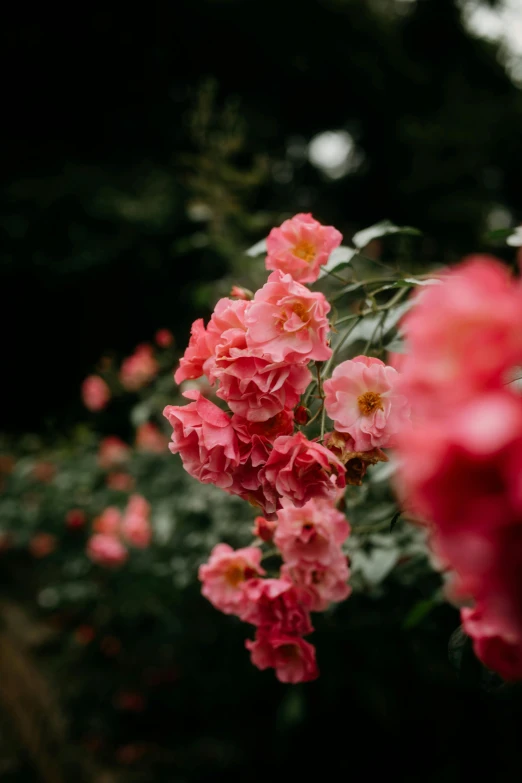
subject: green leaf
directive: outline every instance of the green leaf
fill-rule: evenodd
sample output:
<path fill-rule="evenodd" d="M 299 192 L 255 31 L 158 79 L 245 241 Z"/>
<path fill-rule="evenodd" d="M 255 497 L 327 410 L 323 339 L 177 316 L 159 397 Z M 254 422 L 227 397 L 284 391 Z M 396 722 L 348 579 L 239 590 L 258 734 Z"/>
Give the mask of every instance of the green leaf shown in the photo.
<path fill-rule="evenodd" d="M 436 278 L 422 279 L 422 280 L 414 278 L 404 278 L 403 280 L 398 282 L 399 287 L 403 285 L 428 286 L 439 285 L 443 284 L 441 280 Z"/>
<path fill-rule="evenodd" d="M 406 226 L 401 227 L 397 226 L 387 219 L 358 232 L 353 237 L 353 242 L 356 247 L 360 249 L 365 247 L 372 240 L 386 235 L 395 234 L 418 236 L 422 235 L 421 231 L 415 228 Z"/>
<path fill-rule="evenodd" d="M 415 604 L 407 615 L 402 626 L 405 630 L 410 629 L 418 625 L 432 610 L 439 602 L 432 598 L 430 599 L 425 599 L 420 601 Z"/>
<path fill-rule="evenodd" d="M 258 242 L 247 250 L 245 254 L 251 257 L 256 257 L 262 254 L 267 252 L 267 248 L 266 239 L 263 239 Z"/>
<path fill-rule="evenodd" d="M 406 344 L 404 340 L 397 336 L 384 347 L 387 352 L 399 353 L 403 354 L 407 352 L 406 348 Z"/>
<path fill-rule="evenodd" d="M 340 246 L 332 251 L 326 264 L 322 266 L 319 277 L 323 277 L 328 274 L 328 272 L 338 271 L 350 265 L 352 259 L 357 254 L 357 250 L 346 246 Z"/>

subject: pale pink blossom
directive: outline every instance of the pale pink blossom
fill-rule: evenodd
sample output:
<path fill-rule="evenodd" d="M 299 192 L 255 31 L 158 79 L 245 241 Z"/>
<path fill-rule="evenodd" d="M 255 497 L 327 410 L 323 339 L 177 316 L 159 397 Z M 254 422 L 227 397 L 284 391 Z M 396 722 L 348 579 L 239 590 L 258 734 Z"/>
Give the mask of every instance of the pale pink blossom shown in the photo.
<path fill-rule="evenodd" d="M 246 337 L 248 347 L 263 354 L 275 362 L 307 363 L 312 360 L 321 361 L 328 359 L 332 354 L 327 340 L 329 325 L 327 315 L 331 307 L 323 294 L 319 292 L 312 293 L 309 289 L 294 280 L 291 275 L 276 271 L 270 275 L 266 284 L 258 290 L 246 314 L 246 322 L 248 329 Z"/>
<path fill-rule="evenodd" d="M 97 533 L 101 534 L 104 536 L 115 536 L 119 535 L 122 516 L 120 509 L 115 506 L 109 506 L 97 517 L 93 520 L 93 530 Z"/>
<path fill-rule="evenodd" d="M 164 453 L 167 449 L 169 440 L 167 436 L 160 430 L 158 426 L 151 422 L 146 422 L 138 426 L 136 433 L 136 447 L 141 451 L 152 453 Z"/>
<path fill-rule="evenodd" d="M 227 614 L 242 614 L 248 603 L 244 588 L 247 581 L 265 573 L 261 566 L 262 551 L 256 547 L 247 547 L 242 549 L 234 550 L 228 544 L 219 544 L 214 547 L 208 562 L 200 566 L 198 574 L 200 580 L 203 584 L 202 593 L 216 608 Z"/>
<path fill-rule="evenodd" d="M 327 263 L 330 253 L 341 244 L 342 236 L 333 226 L 323 226 L 309 214 L 300 213 L 288 220 L 284 221 L 280 227 L 272 229 L 267 239 L 267 246 L 266 269 L 271 270 L 280 270 L 284 273 L 289 273 L 294 279 L 303 283 L 313 282 L 318 278 L 321 266 Z"/>
<path fill-rule="evenodd" d="M 251 356 L 247 350 L 244 354 L 231 361 L 218 361 L 214 373 L 220 385 L 216 395 L 226 401 L 232 411 L 252 421 L 264 421 L 273 417 L 285 409 L 290 409 L 295 406 L 311 381 L 311 374 L 306 366 L 284 362 L 275 363 L 263 358 Z"/>
<path fill-rule="evenodd" d="M 280 436 L 275 440 L 267 462 L 260 474 L 265 494 L 274 493 L 280 498 L 286 498 L 299 508 L 312 498 L 335 499 L 339 490 L 345 486 L 345 468 L 333 453 L 316 442 L 310 441 L 299 431 L 292 436 Z"/>
<path fill-rule="evenodd" d="M 278 680 L 285 683 L 307 682 L 317 678 L 319 673 L 317 667 L 314 646 L 298 636 L 287 635 L 276 633 L 267 633 L 259 629 L 256 634 L 255 641 L 247 640 L 245 645 L 250 652 L 252 663 L 258 668 L 262 670 L 269 668 L 274 668 Z"/>
<path fill-rule="evenodd" d="M 233 285 L 230 292 L 230 297 L 242 300 L 248 301 L 253 298 L 253 294 L 250 290 L 243 287 L 237 285 Z"/>
<path fill-rule="evenodd" d="M 377 447 L 391 446 L 397 433 L 410 425 L 410 410 L 407 398 L 397 390 L 399 374 L 391 367 L 385 365 L 380 359 L 359 356 L 343 362 L 336 367 L 331 378 L 324 382 L 325 405 L 328 416 L 333 419 L 336 431 L 348 434 L 353 438 L 355 451 L 367 451 Z"/>
<path fill-rule="evenodd" d="M 99 375 L 90 375 L 83 382 L 81 391 L 84 405 L 90 410 L 95 412 L 105 408 L 111 396 L 110 389 L 104 380 Z"/>
<path fill-rule="evenodd" d="M 344 601 L 351 593 L 351 588 L 348 583 L 350 575 L 347 559 L 339 549 L 336 556 L 325 565 L 319 562 L 313 563 L 305 561 L 293 566 L 283 565 L 281 572 L 281 576 L 289 578 L 298 586 L 307 591 L 310 598 L 310 610 L 316 612 L 325 611 L 331 603 Z"/>
<path fill-rule="evenodd" d="M 151 381 L 158 374 L 159 366 L 151 346 L 147 344 L 141 344 L 136 348 L 134 353 L 123 361 L 120 370 L 120 380 L 125 389 L 132 391 L 137 391 Z"/>
<path fill-rule="evenodd" d="M 137 548 L 144 549 L 148 547 L 151 541 L 152 535 L 152 531 L 150 523 L 147 517 L 135 513 L 131 513 L 127 510 L 123 518 L 121 526 L 121 533 L 126 542 Z"/>
<path fill-rule="evenodd" d="M 232 475 L 240 460 L 238 440 L 229 416 L 195 390 L 185 392 L 184 396 L 194 401 L 184 406 L 166 406 L 163 413 L 173 428 L 172 440 L 169 446 L 172 453 L 179 453 L 186 471 L 203 483 L 211 483 L 225 489 L 229 488 L 233 482 Z"/>
<path fill-rule="evenodd" d="M 116 568 L 122 565 L 126 560 L 128 556 L 127 550 L 120 540 L 115 536 L 103 534 L 95 534 L 88 540 L 87 551 L 88 557 L 94 562 L 100 565 L 110 568 Z"/>
<path fill-rule="evenodd" d="M 299 508 L 287 503 L 277 512 L 277 526 L 274 537 L 274 542 L 280 551 L 286 564 L 290 566 L 295 566 L 306 562 L 327 565 L 339 555 L 339 547 L 349 535 L 350 530 L 346 517 L 330 503 L 324 500 L 312 499 Z"/>
<path fill-rule="evenodd" d="M 275 520 L 268 520 L 263 517 L 257 516 L 254 521 L 253 535 L 265 542 L 272 542 L 277 523 Z"/>
<path fill-rule="evenodd" d="M 116 436 L 107 436 L 101 441 L 98 452 L 97 458 L 99 466 L 104 469 L 108 469 L 124 463 L 129 459 L 131 453 L 131 449 L 126 443 Z"/>
<path fill-rule="evenodd" d="M 311 599 L 307 591 L 300 589 L 286 579 L 264 579 L 256 578 L 246 582 L 244 588 L 246 603 L 241 619 L 264 629 L 269 633 L 275 633 L 301 636 L 305 636 L 313 631 L 309 614 Z"/>

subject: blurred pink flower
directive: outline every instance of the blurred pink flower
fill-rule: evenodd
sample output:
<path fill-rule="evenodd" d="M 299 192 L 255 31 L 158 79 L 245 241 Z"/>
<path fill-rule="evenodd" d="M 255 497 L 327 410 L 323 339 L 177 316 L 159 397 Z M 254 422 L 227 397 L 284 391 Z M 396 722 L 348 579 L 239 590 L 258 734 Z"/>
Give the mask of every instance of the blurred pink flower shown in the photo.
<path fill-rule="evenodd" d="M 167 348 L 173 344 L 174 340 L 173 333 L 169 330 L 164 328 L 158 330 L 155 335 L 155 341 L 157 345 L 163 348 Z"/>
<path fill-rule="evenodd" d="M 120 370 L 120 380 L 125 389 L 129 391 L 136 391 L 146 385 L 157 375 L 159 368 L 158 363 L 154 356 L 153 350 L 151 346 L 147 344 L 142 344 L 137 346 L 134 353 L 122 362 Z"/>
<path fill-rule="evenodd" d="M 129 499 L 120 527 L 121 534 L 125 541 L 137 548 L 145 549 L 149 546 L 152 536 L 152 530 L 149 519 L 150 515 L 150 505 L 144 497 L 138 494 L 134 494 Z"/>
<path fill-rule="evenodd" d="M 160 430 L 158 426 L 151 422 L 147 422 L 138 426 L 136 433 L 136 446 L 139 450 L 152 453 L 165 453 L 168 447 L 169 438 Z"/>
<path fill-rule="evenodd" d="M 87 554 L 92 561 L 100 565 L 110 568 L 116 568 L 120 566 L 127 560 L 128 554 L 127 550 L 120 540 L 116 536 L 101 534 L 95 534 L 89 539 L 87 547 Z"/>
<path fill-rule="evenodd" d="M 131 475 L 123 471 L 109 473 L 107 476 L 106 483 L 108 488 L 114 490 L 124 492 L 131 492 L 135 485 L 135 480 Z"/>
<path fill-rule="evenodd" d="M 90 410 L 95 412 L 103 409 L 107 404 L 111 396 L 110 389 L 104 380 L 99 375 L 90 375 L 83 382 L 81 390 L 84 405 Z"/>
<path fill-rule="evenodd" d="M 339 549 L 337 555 L 330 560 L 327 565 L 317 562 L 301 561 L 297 564 L 292 566 L 284 565 L 281 570 L 281 575 L 291 579 L 293 583 L 306 591 L 310 597 L 310 611 L 325 611 L 332 602 L 342 602 L 351 594 L 351 588 L 348 583 L 350 572 L 346 558 Z"/>
<path fill-rule="evenodd" d="M 31 538 L 29 544 L 29 550 L 34 557 L 39 558 L 45 557 L 52 553 L 57 547 L 58 542 L 56 536 L 46 533 L 38 533 Z"/>
<path fill-rule="evenodd" d="M 109 506 L 97 517 L 93 521 L 92 527 L 95 532 L 107 536 L 115 536 L 119 535 L 122 516 L 120 509 L 115 506 Z"/>
<path fill-rule="evenodd" d="M 331 226 L 323 226 L 309 214 L 301 213 L 288 220 L 284 221 L 280 227 L 272 229 L 267 239 L 266 269 L 271 270 L 279 270 L 290 275 L 297 281 L 304 283 L 314 282 L 319 276 L 320 266 L 326 264 L 332 251 L 341 244 L 342 237 L 341 233 Z"/>
<path fill-rule="evenodd" d="M 107 436 L 101 441 L 98 452 L 98 463 L 101 468 L 106 469 L 119 465 L 127 461 L 131 452 L 130 447 L 119 438 L 115 436 Z"/>
<path fill-rule="evenodd" d="M 84 510 L 77 508 L 68 511 L 66 515 L 65 520 L 66 526 L 70 529 L 79 529 L 85 526 L 87 520 L 87 516 Z"/>

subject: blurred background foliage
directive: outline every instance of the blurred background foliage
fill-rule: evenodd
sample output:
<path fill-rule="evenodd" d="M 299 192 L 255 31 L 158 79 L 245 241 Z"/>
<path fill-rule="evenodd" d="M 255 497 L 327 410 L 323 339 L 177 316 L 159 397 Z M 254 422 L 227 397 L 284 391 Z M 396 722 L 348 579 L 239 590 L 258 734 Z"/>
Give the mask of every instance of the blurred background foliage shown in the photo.
<path fill-rule="evenodd" d="M 458 623 L 456 611 L 435 599 L 441 586 L 417 551 L 418 541 L 399 524 L 392 538 L 414 558 L 387 557 L 397 568 L 372 580 L 372 549 L 387 552 L 391 538 L 384 533 L 355 552 L 357 595 L 316 621 L 321 679 L 314 684 L 289 688 L 251 667 L 243 643 L 246 628 L 213 610 L 200 596 L 194 570 L 220 537 L 237 544 L 249 539 L 250 508 L 185 478 L 175 458 L 134 451 L 128 469 L 137 489 L 153 502 L 154 545 L 113 574 L 90 565 L 84 551 L 88 528 L 73 532 L 63 524 L 68 510 L 81 505 L 90 521 L 109 503 L 123 504 L 128 493 L 110 488 L 96 457 L 101 435 L 116 434 L 131 443 L 136 425 L 136 397 L 124 397 L 95 419 L 81 406 L 79 385 L 103 355 L 117 360 L 167 326 L 183 350 L 192 319 L 209 313 L 217 297 L 260 272 L 244 251 L 289 214 L 305 210 L 349 236 L 381 218 L 423 229 L 412 263 L 418 268 L 457 260 L 462 254 L 486 249 L 485 232 L 521 223 L 522 90 L 516 59 L 497 34 L 477 36 L 469 19 L 515 7 L 516 3 L 439 0 L 195 0 L 120 8 L 100 4 L 64 12 L 44 7 L 10 6 L 0 31 L 4 68 L 0 267 L 4 342 L 3 477 L 1 500 L 0 771 L 1 780 L 192 781 L 241 776 L 262 783 L 286 772 L 302 776 L 317 762 L 325 774 L 396 774 L 406 781 L 461 781 L 476 771 L 506 780 L 522 761 L 517 743 L 522 715 L 518 690 L 490 681 L 459 645 L 460 677 L 448 660 L 448 639 Z M 143 395 L 153 419 L 164 401 L 176 402 L 168 371 Z M 391 498 L 368 499 L 375 515 Z M 40 535 L 52 536 L 55 544 L 45 552 Z"/>

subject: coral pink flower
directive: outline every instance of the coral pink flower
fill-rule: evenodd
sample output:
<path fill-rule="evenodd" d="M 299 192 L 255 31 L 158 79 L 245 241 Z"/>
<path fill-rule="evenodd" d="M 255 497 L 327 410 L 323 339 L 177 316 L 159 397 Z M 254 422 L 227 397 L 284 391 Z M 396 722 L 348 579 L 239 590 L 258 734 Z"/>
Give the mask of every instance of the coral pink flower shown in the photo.
<path fill-rule="evenodd" d="M 136 433 L 136 446 L 139 450 L 151 453 L 163 453 L 167 448 L 169 440 L 167 436 L 152 422 L 147 422 L 138 426 Z"/>
<path fill-rule="evenodd" d="M 121 511 L 116 506 L 109 506 L 97 517 L 93 520 L 93 530 L 97 533 L 107 536 L 116 536 L 119 534 L 122 517 Z"/>
<path fill-rule="evenodd" d="M 166 406 L 163 413 L 173 428 L 172 439 L 169 447 L 173 454 L 180 453 L 185 470 L 203 483 L 211 483 L 225 489 L 231 486 L 233 482 L 232 474 L 240 460 L 238 440 L 229 417 L 215 405 L 205 399 L 197 390 L 185 392 L 184 396 L 195 401 L 183 406 Z"/>
<path fill-rule="evenodd" d="M 271 634 L 275 633 L 289 635 L 304 636 L 312 632 L 313 628 L 310 621 L 309 611 L 311 600 L 307 592 L 298 588 L 288 580 L 282 579 L 257 579 L 246 581 L 244 588 L 246 600 L 246 607 L 241 616 L 242 620 L 253 624 L 264 629 Z"/>
<path fill-rule="evenodd" d="M 128 553 L 125 547 L 117 537 L 103 534 L 95 534 L 89 539 L 87 547 L 87 554 L 92 561 L 100 565 L 111 568 L 116 568 L 122 565 L 128 557 Z"/>
<path fill-rule="evenodd" d="M 129 459 L 131 452 L 130 447 L 119 438 L 115 436 L 108 436 L 101 441 L 98 453 L 98 465 L 104 469 L 112 468 L 125 462 Z"/>
<path fill-rule="evenodd" d="M 322 293 L 312 293 L 304 286 L 294 280 L 291 275 L 276 271 L 270 275 L 266 284 L 258 290 L 246 314 L 246 322 L 248 329 L 246 338 L 248 347 L 261 352 L 275 362 L 307 363 L 311 360 L 322 361 L 327 359 L 332 355 L 327 340 L 329 325 L 327 314 L 331 307 Z"/>
<path fill-rule="evenodd" d="M 218 362 L 214 373 L 221 383 L 216 395 L 226 401 L 232 411 L 252 421 L 264 421 L 273 417 L 285 409 L 290 409 L 295 406 L 311 381 L 311 374 L 306 366 L 283 362 L 275 363 L 259 357 L 251 356 L 247 353 L 230 362 Z"/>
<path fill-rule="evenodd" d="M 294 636 L 275 633 L 270 634 L 257 630 L 255 641 L 247 640 L 245 645 L 250 652 L 252 663 L 258 668 L 262 670 L 269 668 L 274 668 L 278 680 L 285 683 L 307 682 L 317 678 L 319 673 L 317 667 L 314 646 L 310 644 L 298 636 Z"/>
<path fill-rule="evenodd" d="M 262 555 L 261 549 L 254 547 L 248 547 L 234 551 L 228 544 L 218 544 L 213 549 L 208 563 L 200 566 L 198 574 L 200 580 L 203 584 L 202 593 L 216 608 L 227 614 L 241 615 L 245 609 L 248 603 L 244 588 L 247 581 L 265 573 L 260 564 Z"/>
<path fill-rule="evenodd" d="M 159 368 L 158 363 L 154 356 L 152 347 L 147 344 L 141 344 L 136 348 L 134 353 L 123 361 L 120 370 L 120 380 L 125 389 L 132 391 L 137 391 L 148 383 L 157 375 Z"/>
<path fill-rule="evenodd" d="M 81 392 L 84 405 L 90 410 L 95 412 L 105 408 L 111 396 L 110 389 L 104 380 L 99 375 L 90 375 L 83 382 Z"/>
<path fill-rule="evenodd" d="M 427 287 L 416 294 L 413 307 L 403 319 L 402 326 L 412 356 L 407 358 L 404 365 L 405 384 L 415 410 L 426 406 L 433 416 L 441 413 L 438 395 L 442 387 L 446 387 L 448 398 L 455 405 L 466 399 L 476 391 L 501 386 L 503 373 L 516 364 L 522 364 L 522 286 L 514 284 L 507 269 L 495 257 L 478 255 L 470 257 L 446 274 L 441 285 Z"/>
<path fill-rule="evenodd" d="M 280 551 L 286 564 L 290 566 L 299 565 L 305 562 L 327 565 L 339 555 L 339 546 L 348 537 L 350 529 L 345 516 L 325 500 L 312 499 L 299 509 L 289 504 L 284 504 L 277 514 L 277 526 L 274 537 L 274 542 Z"/>
<path fill-rule="evenodd" d="M 360 356 L 343 362 L 335 368 L 331 379 L 324 381 L 325 403 L 326 411 L 334 423 L 336 431 L 352 435 L 355 451 L 367 451 L 377 447 L 386 447 L 392 445 L 395 434 L 408 426 L 410 414 L 409 403 L 405 396 L 397 391 L 398 372 L 378 359 Z"/>
<path fill-rule="evenodd" d="M 164 328 L 157 331 L 155 335 L 155 341 L 157 345 L 163 348 L 166 348 L 173 344 L 174 338 L 172 332 L 169 330 Z"/>
<path fill-rule="evenodd" d="M 341 462 L 327 449 L 318 443 L 309 441 L 299 432 L 292 436 L 280 436 L 275 440 L 268 460 L 261 472 L 261 478 L 266 492 L 275 491 L 280 498 L 288 498 L 297 508 L 302 506 L 309 500 L 322 498 L 335 499 L 339 490 L 345 486 L 345 469 Z"/>
<path fill-rule="evenodd" d="M 267 270 L 280 270 L 284 273 L 288 273 L 296 280 L 302 283 L 314 282 L 319 277 L 320 267 L 326 263 L 332 251 L 341 244 L 342 236 L 333 226 L 323 226 L 309 214 L 300 213 L 285 222 L 278 228 L 272 229 L 267 239 L 267 247 L 268 253 L 265 261 Z"/>
<path fill-rule="evenodd" d="M 505 680 L 514 681 L 522 679 L 522 633 L 507 633 L 493 617 L 490 621 L 485 618 L 481 609 L 476 608 L 462 608 L 461 614 L 464 630 L 473 640 L 473 645 L 475 653 L 485 666 L 501 675 Z"/>
<path fill-rule="evenodd" d="M 326 565 L 319 563 L 312 563 L 304 561 L 297 565 L 293 566 L 284 565 L 281 570 L 281 576 L 289 578 L 298 586 L 307 591 L 310 597 L 310 610 L 319 612 L 327 609 L 331 603 L 344 601 L 351 594 L 351 587 L 347 584 L 350 574 L 346 557 L 339 550 L 336 556 Z"/>
<path fill-rule="evenodd" d="M 242 348 L 245 344 L 245 335 L 246 327 L 244 322 L 245 312 L 249 304 L 247 301 L 235 300 L 228 298 L 223 298 L 217 302 L 207 328 L 205 328 L 203 320 L 199 319 L 194 322 L 191 329 L 191 339 L 174 377 L 175 381 L 179 384 L 186 380 L 200 378 L 203 374 L 211 379 L 215 360 L 216 350 L 221 343 L 227 344 L 234 344 L 239 338 Z"/>
<path fill-rule="evenodd" d="M 214 347 L 213 342 L 208 339 L 207 331 L 205 328 L 203 319 L 200 318 L 193 322 L 191 329 L 191 336 L 183 357 L 181 358 L 179 366 L 174 375 L 175 383 L 181 384 L 184 380 L 200 378 L 205 372 L 205 365 L 212 356 Z"/>

